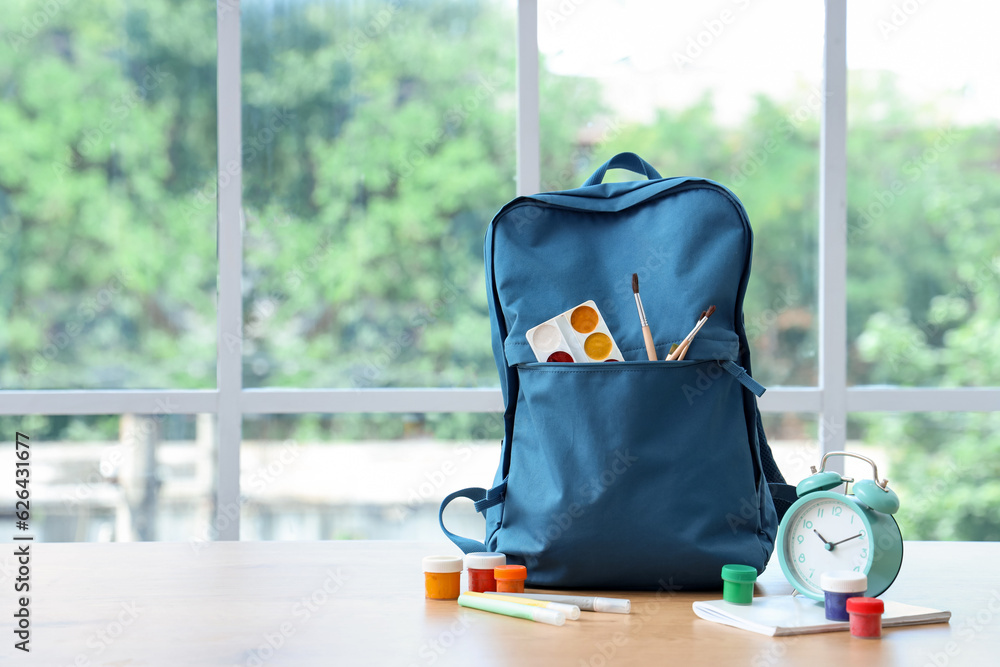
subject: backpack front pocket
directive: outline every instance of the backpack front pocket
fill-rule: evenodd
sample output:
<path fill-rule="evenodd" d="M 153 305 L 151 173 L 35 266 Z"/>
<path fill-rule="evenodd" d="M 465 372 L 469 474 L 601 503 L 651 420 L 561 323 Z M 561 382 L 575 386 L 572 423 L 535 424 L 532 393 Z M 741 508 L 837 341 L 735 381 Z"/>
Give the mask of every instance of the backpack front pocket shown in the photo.
<path fill-rule="evenodd" d="M 702 587 L 719 585 L 721 565 L 740 562 L 764 569 L 774 538 L 761 531 L 762 493 L 758 456 L 746 414 L 742 381 L 726 362 L 702 361 L 638 361 L 587 364 L 529 363 L 518 365 L 519 391 L 502 521 L 496 536 L 496 549 L 526 562 L 531 585 L 651 589 L 665 585 Z"/>

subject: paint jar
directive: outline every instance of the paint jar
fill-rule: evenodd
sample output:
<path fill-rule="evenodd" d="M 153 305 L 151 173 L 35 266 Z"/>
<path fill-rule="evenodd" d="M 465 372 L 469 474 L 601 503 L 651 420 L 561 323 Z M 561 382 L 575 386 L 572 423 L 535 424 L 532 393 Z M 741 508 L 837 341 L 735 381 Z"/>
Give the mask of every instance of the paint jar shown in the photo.
<path fill-rule="evenodd" d="M 836 621 L 849 621 L 846 605 L 848 598 L 860 597 L 864 596 L 868 586 L 866 575 L 858 572 L 848 571 L 833 571 L 821 573 L 820 586 L 824 592 L 825 604 L 825 615 L 827 620 Z"/>
<path fill-rule="evenodd" d="M 494 575 L 496 582 L 496 591 L 506 593 L 523 593 L 526 576 L 526 567 L 522 565 L 503 565 L 494 568 Z"/>
<path fill-rule="evenodd" d="M 474 592 L 497 592 L 497 586 L 494 574 L 495 567 L 506 565 L 506 557 L 503 553 L 485 552 L 476 552 L 465 555 L 465 566 L 468 573 L 468 590 Z"/>
<path fill-rule="evenodd" d="M 723 591 L 723 600 L 732 604 L 748 605 L 753 603 L 753 585 L 757 578 L 757 570 L 752 566 L 737 564 L 729 564 L 722 567 Z"/>
<path fill-rule="evenodd" d="M 460 582 L 463 565 L 463 558 L 455 556 L 428 556 L 423 558 L 422 563 L 425 579 L 425 596 L 430 599 L 449 600 L 457 599 L 460 594 Z"/>
<path fill-rule="evenodd" d="M 884 612 L 884 603 L 881 599 L 862 597 L 854 597 L 846 601 L 846 606 L 850 620 L 850 631 L 852 636 L 862 638 L 882 638 L 882 616 Z"/>

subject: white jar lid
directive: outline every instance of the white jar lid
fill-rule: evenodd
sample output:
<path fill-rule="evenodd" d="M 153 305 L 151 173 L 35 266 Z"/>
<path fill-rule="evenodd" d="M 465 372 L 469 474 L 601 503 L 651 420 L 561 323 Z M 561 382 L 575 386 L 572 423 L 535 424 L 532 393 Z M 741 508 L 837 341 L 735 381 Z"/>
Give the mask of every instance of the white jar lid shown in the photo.
<path fill-rule="evenodd" d="M 493 552 L 476 552 L 465 555 L 465 567 L 468 569 L 492 569 L 498 566 L 506 565 L 506 558 L 505 554 Z"/>
<path fill-rule="evenodd" d="M 820 586 L 822 590 L 834 593 L 862 593 L 866 591 L 868 587 L 867 576 L 862 573 L 850 571 L 833 571 L 821 573 Z"/>
<path fill-rule="evenodd" d="M 422 559 L 423 572 L 436 573 L 446 573 L 461 572 L 463 569 L 463 558 L 456 556 L 427 556 Z"/>

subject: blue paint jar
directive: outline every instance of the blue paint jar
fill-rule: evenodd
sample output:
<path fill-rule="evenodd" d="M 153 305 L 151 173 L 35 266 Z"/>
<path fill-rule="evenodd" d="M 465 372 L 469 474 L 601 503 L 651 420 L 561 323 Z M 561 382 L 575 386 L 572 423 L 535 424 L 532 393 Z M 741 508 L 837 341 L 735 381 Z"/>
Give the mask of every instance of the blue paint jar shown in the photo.
<path fill-rule="evenodd" d="M 828 620 L 848 622 L 850 618 L 846 607 L 847 599 L 854 597 L 863 597 L 867 589 L 867 578 L 865 574 L 851 571 L 834 571 L 821 574 L 820 585 L 824 592 L 825 606 L 825 615 Z"/>

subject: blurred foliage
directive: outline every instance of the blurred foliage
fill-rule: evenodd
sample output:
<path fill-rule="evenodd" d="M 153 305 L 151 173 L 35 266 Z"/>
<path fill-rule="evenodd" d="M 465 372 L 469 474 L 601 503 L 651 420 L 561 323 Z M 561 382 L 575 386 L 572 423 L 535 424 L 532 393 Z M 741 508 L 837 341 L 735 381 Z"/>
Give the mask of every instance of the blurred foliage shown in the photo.
<path fill-rule="evenodd" d="M 223 189 L 241 172 L 244 204 L 244 327 L 222 334 L 222 345 L 243 339 L 245 385 L 292 387 L 495 386 L 482 267 L 482 232 L 495 211 L 515 194 L 515 21 L 509 2 L 373 3 L 245 0 L 242 4 L 243 165 L 226 165 L 218 178 Z M 0 59 L 0 388 L 207 388 L 215 384 L 216 5 L 192 0 L 64 3 L 7 0 Z M 890 76 L 853 76 L 849 98 L 848 283 L 849 376 L 852 382 L 942 386 L 1000 385 L 1000 365 L 993 343 L 1000 338 L 1000 147 L 996 122 L 957 125 L 934 105 L 913 105 Z M 711 95 L 684 109 L 660 109 L 648 124 L 617 118 L 596 80 L 555 76 L 542 68 L 542 183 L 545 190 L 575 187 L 606 158 L 624 149 L 639 152 L 665 175 L 701 174 L 730 186 L 744 200 L 756 233 L 754 272 L 745 308 L 757 376 L 767 384 L 816 384 L 816 327 L 819 98 L 807 85 L 781 101 L 760 96 L 744 122 L 734 127 L 718 120 Z M 905 518 L 907 537 L 997 538 L 1000 431 L 994 415 L 923 414 L 859 419 L 866 441 L 888 445 L 903 494 L 918 497 L 927 480 L 947 479 L 938 501 Z M 414 416 L 317 416 L 247 421 L 247 436 L 321 439 L 389 437 L 500 437 L 492 415 Z M 115 437 L 116 418 L 31 417 L 20 421 L 46 437 Z M 16 420 L 0 419 L 8 432 Z"/>

